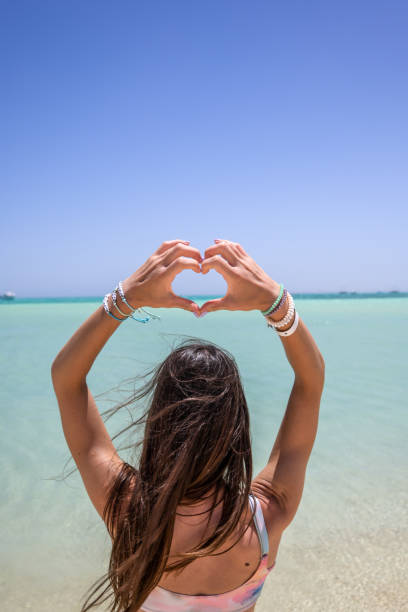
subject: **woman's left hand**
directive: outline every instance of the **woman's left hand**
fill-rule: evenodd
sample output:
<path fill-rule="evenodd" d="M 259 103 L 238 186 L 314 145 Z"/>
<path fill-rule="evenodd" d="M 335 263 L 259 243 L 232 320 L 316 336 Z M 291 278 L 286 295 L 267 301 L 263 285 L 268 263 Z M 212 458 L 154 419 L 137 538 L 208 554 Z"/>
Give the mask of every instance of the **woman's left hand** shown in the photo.
<path fill-rule="evenodd" d="M 122 284 L 126 299 L 133 308 L 147 307 L 160 308 L 183 308 L 199 316 L 199 307 L 194 301 L 178 296 L 172 291 L 172 282 L 177 275 L 184 270 L 191 269 L 198 273 L 201 272 L 200 264 L 202 260 L 199 250 L 190 246 L 189 241 L 171 240 L 163 243 L 136 272 L 124 280 Z M 122 309 L 126 309 L 125 304 Z"/>

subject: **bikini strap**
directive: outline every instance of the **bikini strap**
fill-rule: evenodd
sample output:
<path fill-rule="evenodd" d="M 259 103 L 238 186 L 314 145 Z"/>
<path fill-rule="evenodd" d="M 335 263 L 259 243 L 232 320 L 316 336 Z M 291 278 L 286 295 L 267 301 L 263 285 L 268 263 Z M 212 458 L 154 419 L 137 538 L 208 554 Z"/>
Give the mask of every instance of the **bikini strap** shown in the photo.
<path fill-rule="evenodd" d="M 260 542 L 261 546 L 261 556 L 263 556 L 269 552 L 269 542 L 268 535 L 264 518 L 261 505 L 258 499 L 252 494 L 250 494 L 250 500 L 251 510 L 253 510 L 255 502 L 255 508 L 254 521 Z"/>

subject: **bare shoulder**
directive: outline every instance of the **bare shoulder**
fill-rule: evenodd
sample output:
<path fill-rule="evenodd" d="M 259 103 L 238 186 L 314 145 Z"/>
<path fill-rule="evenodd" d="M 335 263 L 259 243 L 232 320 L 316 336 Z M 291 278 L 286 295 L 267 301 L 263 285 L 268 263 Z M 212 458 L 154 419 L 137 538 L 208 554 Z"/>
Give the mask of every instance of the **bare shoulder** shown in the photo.
<path fill-rule="evenodd" d="M 288 524 L 284 501 L 285 497 L 283 489 L 279 488 L 276 482 L 272 484 L 267 474 L 262 473 L 269 470 L 266 469 L 259 473 L 256 478 L 252 481 L 251 488 L 252 493 L 257 497 L 261 504 L 262 509 L 267 529 L 269 535 L 274 534 L 281 534 Z"/>
<path fill-rule="evenodd" d="M 273 567 L 276 562 L 279 546 L 283 532 L 287 525 L 284 512 L 280 506 L 276 497 L 270 494 L 270 487 L 258 477 L 252 483 L 251 490 L 260 502 L 263 514 L 268 535 L 269 547 L 268 564 L 268 568 Z"/>

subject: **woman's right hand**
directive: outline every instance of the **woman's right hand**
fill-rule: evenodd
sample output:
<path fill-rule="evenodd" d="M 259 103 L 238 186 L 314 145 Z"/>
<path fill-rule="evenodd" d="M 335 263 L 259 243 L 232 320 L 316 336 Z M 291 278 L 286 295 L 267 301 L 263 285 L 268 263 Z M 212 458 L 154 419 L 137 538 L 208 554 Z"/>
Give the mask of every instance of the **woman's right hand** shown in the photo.
<path fill-rule="evenodd" d="M 225 240 L 214 240 L 215 244 L 206 249 L 204 259 L 201 263 L 201 270 L 204 275 L 212 268 L 222 275 L 228 285 L 226 295 L 221 298 L 208 301 L 200 307 L 200 314 L 222 309 L 229 310 L 267 310 L 273 303 L 279 295 L 280 285 L 268 276 L 262 268 L 248 255 L 240 244 Z"/>

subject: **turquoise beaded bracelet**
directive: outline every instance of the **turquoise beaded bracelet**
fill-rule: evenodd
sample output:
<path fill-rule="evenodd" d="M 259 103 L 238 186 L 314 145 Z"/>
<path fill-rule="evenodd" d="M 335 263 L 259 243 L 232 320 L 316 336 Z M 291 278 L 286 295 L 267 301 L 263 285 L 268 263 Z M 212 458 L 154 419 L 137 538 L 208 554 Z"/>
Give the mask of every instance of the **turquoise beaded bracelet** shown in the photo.
<path fill-rule="evenodd" d="M 110 294 L 106 294 L 103 301 L 103 306 L 105 311 L 109 316 L 117 321 L 122 321 L 126 319 L 117 317 L 110 312 L 108 303 L 108 299 Z"/>
<path fill-rule="evenodd" d="M 264 311 L 261 311 L 262 315 L 266 316 L 270 314 L 272 311 L 278 304 L 282 298 L 284 287 L 282 283 L 280 286 L 280 291 L 278 296 L 274 303 L 273 303 L 271 307 Z"/>

